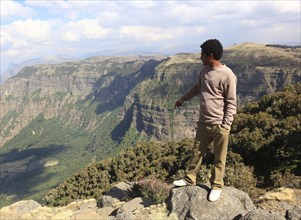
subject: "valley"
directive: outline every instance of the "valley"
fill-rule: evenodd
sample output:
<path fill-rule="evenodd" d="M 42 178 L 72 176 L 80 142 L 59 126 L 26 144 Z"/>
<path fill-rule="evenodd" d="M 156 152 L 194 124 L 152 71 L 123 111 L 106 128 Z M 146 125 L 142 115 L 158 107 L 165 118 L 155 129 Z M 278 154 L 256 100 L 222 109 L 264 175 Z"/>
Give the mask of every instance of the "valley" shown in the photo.
<path fill-rule="evenodd" d="M 168 57 L 158 56 L 93 57 L 82 60 L 72 61 L 55 64 L 39 64 L 25 67 L 16 75 L 8 79 L 5 83 L 0 85 L 1 98 L 0 107 L 0 121 L 1 207 L 21 199 L 35 199 L 40 202 L 46 193 L 83 168 L 98 161 L 112 157 L 118 152 L 142 141 L 175 141 L 193 137 L 195 124 L 198 116 L 198 100 L 194 99 L 180 110 L 174 110 L 173 104 L 195 81 L 202 65 L 198 54 L 181 53 Z M 232 68 L 238 79 L 238 95 L 240 108 L 267 94 L 271 94 L 287 86 L 301 81 L 300 56 L 301 48 L 287 48 L 271 47 L 249 43 L 226 48 L 223 61 L 226 65 Z"/>

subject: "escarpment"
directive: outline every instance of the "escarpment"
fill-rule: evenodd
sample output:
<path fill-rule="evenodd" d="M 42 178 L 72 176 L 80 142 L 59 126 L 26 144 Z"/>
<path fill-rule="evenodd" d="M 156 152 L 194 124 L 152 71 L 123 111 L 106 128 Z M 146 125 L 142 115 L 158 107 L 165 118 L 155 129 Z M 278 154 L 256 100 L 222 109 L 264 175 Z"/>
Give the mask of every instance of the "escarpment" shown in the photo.
<path fill-rule="evenodd" d="M 197 80 L 202 64 L 199 53 L 182 53 L 167 57 L 161 56 L 92 57 L 87 59 L 48 65 L 34 65 L 25 67 L 16 75 L 8 79 L 5 83 L 0 85 L 0 153 L 1 176 L 0 180 L 2 193 L 7 200 L 7 204 L 27 197 L 29 192 L 38 192 L 34 195 L 39 198 L 53 187 L 59 184 L 67 177 L 89 164 L 109 156 L 142 140 L 175 141 L 185 138 L 193 137 L 199 113 L 199 100 L 195 98 L 188 102 L 181 108 L 175 109 L 174 104 Z M 301 81 L 300 58 L 301 48 L 282 48 L 246 43 L 225 49 L 222 62 L 231 68 L 238 78 L 237 96 L 239 108 L 260 97 Z M 24 192 L 25 185 L 28 192 Z"/>

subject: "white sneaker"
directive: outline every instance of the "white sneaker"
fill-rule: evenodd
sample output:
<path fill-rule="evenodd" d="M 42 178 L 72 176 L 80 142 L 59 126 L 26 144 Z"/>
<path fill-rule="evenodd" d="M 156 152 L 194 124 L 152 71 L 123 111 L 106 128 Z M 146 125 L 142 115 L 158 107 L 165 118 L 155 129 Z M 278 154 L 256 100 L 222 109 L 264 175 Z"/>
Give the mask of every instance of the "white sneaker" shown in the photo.
<path fill-rule="evenodd" d="M 173 185 L 179 187 L 183 186 L 187 186 L 188 184 L 182 179 L 178 180 L 177 180 L 173 182 Z"/>
<path fill-rule="evenodd" d="M 209 195 L 209 201 L 213 202 L 217 201 L 220 197 L 221 193 L 222 190 L 212 189 Z"/>

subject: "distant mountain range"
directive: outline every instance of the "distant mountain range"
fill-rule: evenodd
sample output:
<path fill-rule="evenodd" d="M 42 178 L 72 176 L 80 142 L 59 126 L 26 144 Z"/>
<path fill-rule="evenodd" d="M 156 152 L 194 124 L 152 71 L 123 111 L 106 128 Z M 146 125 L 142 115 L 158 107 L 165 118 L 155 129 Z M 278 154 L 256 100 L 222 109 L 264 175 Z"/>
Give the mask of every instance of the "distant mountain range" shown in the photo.
<path fill-rule="evenodd" d="M 1 201 L 6 203 L 27 197 L 39 199 L 52 188 L 88 164 L 114 155 L 119 151 L 132 145 L 138 141 L 151 140 L 161 141 L 176 140 L 194 136 L 194 127 L 198 117 L 198 100 L 194 99 L 179 110 L 174 110 L 173 104 L 197 79 L 202 64 L 199 58 L 200 54 L 182 53 L 166 57 L 157 55 L 133 56 L 101 56 L 78 60 L 48 59 L 57 64 L 41 64 L 27 65 L 0 85 L 1 98 L 0 103 L 0 127 Z M 222 61 L 233 70 L 238 79 L 238 100 L 240 108 L 250 101 L 283 88 L 288 85 L 301 81 L 300 56 L 301 48 L 285 48 L 268 46 L 249 43 L 244 43 L 226 49 Z"/>
<path fill-rule="evenodd" d="M 21 69 L 27 66 L 29 66 L 37 64 L 57 64 L 68 61 L 73 61 L 79 59 L 77 58 L 68 57 L 58 56 L 44 56 L 42 57 L 41 57 L 24 61 L 20 63 L 10 63 L 7 69 L 2 73 L 1 72 L 0 83 L 1 83 L 5 82 L 8 78 L 13 76 L 17 74 Z"/>

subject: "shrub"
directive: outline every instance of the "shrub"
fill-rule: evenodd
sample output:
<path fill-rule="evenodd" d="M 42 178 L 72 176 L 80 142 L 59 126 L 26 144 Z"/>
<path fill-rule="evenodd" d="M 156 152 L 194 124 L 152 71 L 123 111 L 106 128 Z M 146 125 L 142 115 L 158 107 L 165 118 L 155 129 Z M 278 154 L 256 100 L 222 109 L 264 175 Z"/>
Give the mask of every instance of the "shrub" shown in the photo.
<path fill-rule="evenodd" d="M 257 188 L 256 189 L 257 180 L 255 176 L 254 175 L 254 168 L 249 166 L 245 166 L 242 162 L 238 164 L 234 164 L 236 165 L 226 167 L 224 181 L 225 185 L 230 185 L 245 192 L 249 194 L 249 196 L 253 199 L 257 197 L 261 192 L 261 190 Z"/>
<path fill-rule="evenodd" d="M 157 179 L 142 179 L 136 182 L 135 181 L 132 191 L 130 195 L 131 198 L 138 197 L 146 198 L 150 198 L 155 201 L 156 204 L 161 203 L 165 201 L 169 195 L 170 189 L 173 187 L 166 183 Z"/>
<path fill-rule="evenodd" d="M 270 175 L 271 185 L 277 188 L 282 187 L 299 188 L 301 188 L 301 178 L 300 176 L 296 176 L 288 170 L 286 170 L 282 173 L 283 172 L 274 172 L 274 173 Z"/>

